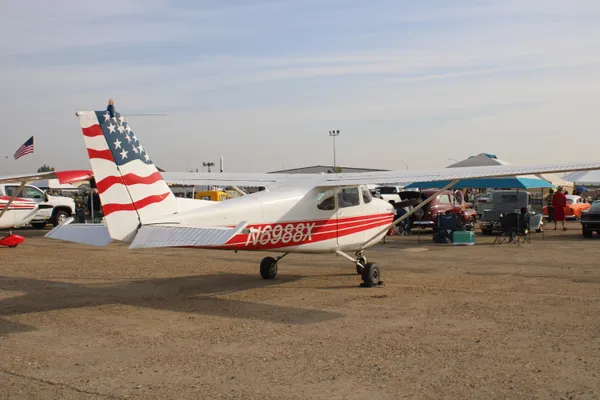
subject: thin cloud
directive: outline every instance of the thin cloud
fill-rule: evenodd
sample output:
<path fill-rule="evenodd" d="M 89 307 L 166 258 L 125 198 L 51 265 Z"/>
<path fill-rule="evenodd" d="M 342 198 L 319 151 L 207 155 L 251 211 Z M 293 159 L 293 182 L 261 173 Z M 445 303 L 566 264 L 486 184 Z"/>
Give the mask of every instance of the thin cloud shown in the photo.
<path fill-rule="evenodd" d="M 40 5 L 32 10 L 24 3 L 9 3 L 3 11 L 0 34 L 11 39 L 0 43 L 0 84 L 9 95 L 0 100 L 0 116 L 11 133 L 4 146 L 18 148 L 24 137 L 36 132 L 36 157 L 3 167 L 29 171 L 43 163 L 73 168 L 88 164 L 73 112 L 80 109 L 104 107 L 107 97 L 115 97 L 120 110 L 130 112 L 168 112 L 168 118 L 131 120 L 155 159 L 168 169 L 181 170 L 199 160 L 224 154 L 229 170 L 267 170 L 329 161 L 331 152 L 327 129 L 343 129 L 338 156 L 347 164 L 369 164 L 375 167 L 398 167 L 398 152 L 411 167 L 443 166 L 451 150 L 453 159 L 484 151 L 495 152 L 514 163 L 546 161 L 550 139 L 575 131 L 581 141 L 593 141 L 598 120 L 594 108 L 600 99 L 600 25 L 600 3 L 589 1 L 542 0 L 489 2 L 474 6 L 471 1 L 412 3 L 383 0 L 373 3 L 340 0 L 230 1 L 191 2 L 161 0 L 120 2 L 109 0 L 91 11 L 82 2 L 71 0 Z M 594 159 L 593 146 L 565 147 L 557 157 L 566 161 L 580 158 Z M 539 150 L 526 157 L 510 154 L 515 141 Z M 270 154 L 259 159 L 255 154 Z"/>

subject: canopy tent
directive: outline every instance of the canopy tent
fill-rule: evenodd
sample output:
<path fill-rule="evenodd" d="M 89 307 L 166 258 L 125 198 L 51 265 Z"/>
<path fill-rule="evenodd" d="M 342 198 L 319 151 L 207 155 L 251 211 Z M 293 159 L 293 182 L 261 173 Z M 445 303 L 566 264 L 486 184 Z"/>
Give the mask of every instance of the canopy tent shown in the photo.
<path fill-rule="evenodd" d="M 472 179 L 461 180 L 451 187 L 455 189 L 467 189 L 465 188 L 482 189 L 504 188 L 513 189 L 530 189 L 551 188 L 555 187 L 552 184 L 545 180 L 533 177 L 524 177 L 516 176 L 518 177 Z M 439 181 L 435 182 L 415 182 L 405 186 L 405 189 L 427 189 L 444 187 L 452 182 L 450 181 Z"/>
<path fill-rule="evenodd" d="M 483 166 L 492 166 L 503 165 L 507 166 L 512 165 L 505 161 L 498 159 L 496 155 L 485 153 L 481 153 L 478 155 L 472 156 L 464 160 L 448 166 L 448 168 Z M 553 186 L 550 187 L 562 186 L 568 188 L 573 186 L 570 179 L 562 178 L 555 174 L 541 174 L 543 175 L 525 176 L 528 178 L 538 178 L 550 182 Z"/>
<path fill-rule="evenodd" d="M 583 171 L 575 172 L 565 175 L 564 179 L 574 182 L 575 186 L 600 187 L 600 170 L 594 170 L 592 171 Z"/>

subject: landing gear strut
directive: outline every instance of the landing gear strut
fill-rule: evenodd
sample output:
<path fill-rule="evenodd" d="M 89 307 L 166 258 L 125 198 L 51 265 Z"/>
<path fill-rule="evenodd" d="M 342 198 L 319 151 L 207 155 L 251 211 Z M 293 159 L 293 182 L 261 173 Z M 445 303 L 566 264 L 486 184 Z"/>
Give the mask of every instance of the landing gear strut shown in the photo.
<path fill-rule="evenodd" d="M 286 253 L 276 258 L 270 257 L 266 257 L 261 261 L 260 266 L 260 274 L 262 278 L 266 280 L 275 278 L 277 274 L 278 268 L 278 261 L 285 257 L 289 253 Z"/>
<path fill-rule="evenodd" d="M 357 251 L 354 258 L 341 251 L 337 251 L 337 254 L 342 255 L 342 256 L 356 264 L 356 268 L 357 274 L 361 275 L 363 282 L 361 285 L 363 287 L 370 287 L 382 285 L 384 281 L 381 281 L 381 275 L 379 267 L 376 263 L 369 263 L 364 255 L 363 251 Z"/>
<path fill-rule="evenodd" d="M 364 268 L 364 266 L 367 264 L 367 260 L 365 256 L 363 251 L 357 251 L 355 255 L 356 257 L 356 271 L 358 275 L 362 275 Z"/>

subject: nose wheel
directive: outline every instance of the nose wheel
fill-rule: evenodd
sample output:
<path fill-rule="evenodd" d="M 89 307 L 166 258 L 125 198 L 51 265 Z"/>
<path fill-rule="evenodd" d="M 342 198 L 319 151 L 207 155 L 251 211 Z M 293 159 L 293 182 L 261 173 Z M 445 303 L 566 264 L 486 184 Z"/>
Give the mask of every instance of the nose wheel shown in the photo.
<path fill-rule="evenodd" d="M 357 274 L 361 276 L 363 283 L 359 286 L 364 287 L 374 287 L 382 285 L 381 274 L 378 264 L 374 263 L 369 263 L 364 255 L 363 251 L 358 251 L 354 258 L 350 256 L 342 251 L 338 251 L 336 253 L 356 264 L 356 270 Z"/>

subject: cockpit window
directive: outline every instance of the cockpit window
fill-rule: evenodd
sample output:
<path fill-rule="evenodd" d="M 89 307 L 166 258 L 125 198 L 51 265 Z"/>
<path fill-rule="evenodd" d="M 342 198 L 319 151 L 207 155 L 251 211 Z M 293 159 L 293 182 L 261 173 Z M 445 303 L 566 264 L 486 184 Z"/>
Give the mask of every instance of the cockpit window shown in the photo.
<path fill-rule="evenodd" d="M 335 210 L 335 196 L 333 190 L 326 190 L 318 193 L 317 196 L 317 208 L 321 210 Z"/>
<path fill-rule="evenodd" d="M 357 206 L 360 204 L 359 193 L 358 187 L 354 187 L 352 188 L 347 188 L 341 189 L 338 193 L 338 203 L 340 208 L 343 208 Z"/>
<path fill-rule="evenodd" d="M 365 189 L 363 189 L 362 192 L 363 202 L 366 204 L 370 203 L 372 200 L 372 196 L 369 190 Z"/>

